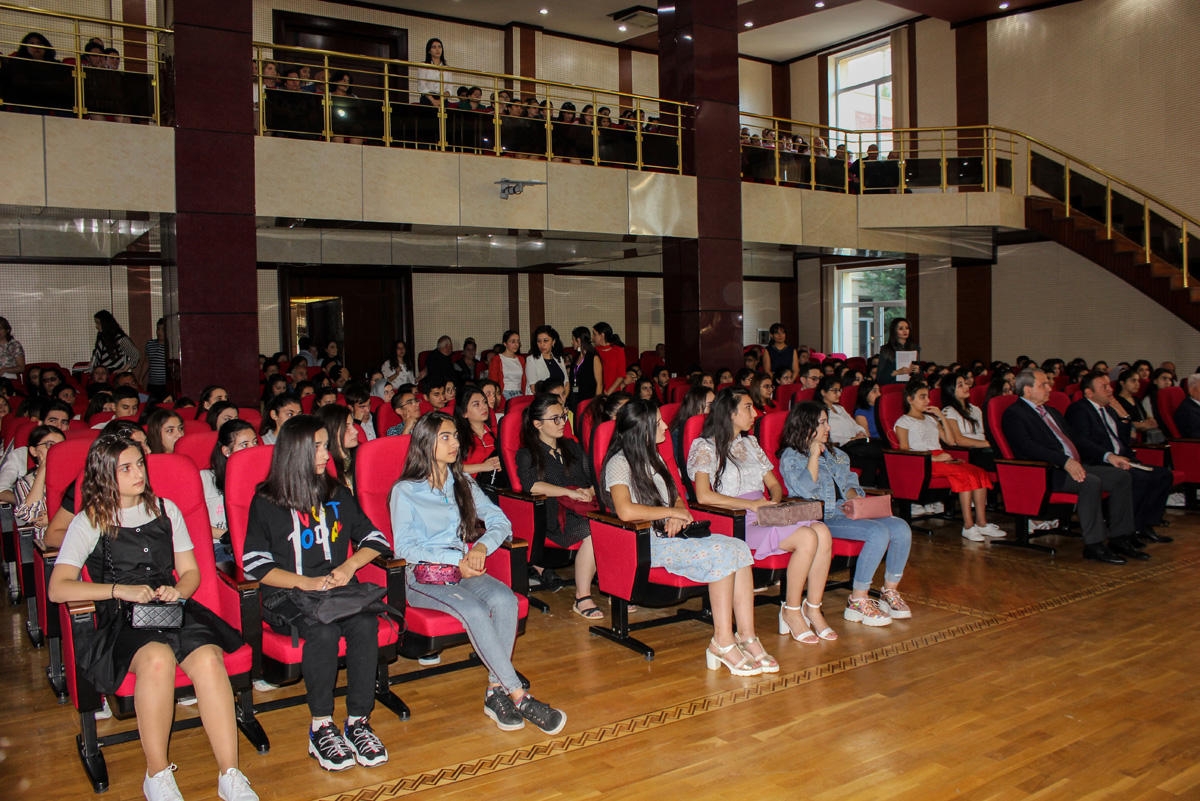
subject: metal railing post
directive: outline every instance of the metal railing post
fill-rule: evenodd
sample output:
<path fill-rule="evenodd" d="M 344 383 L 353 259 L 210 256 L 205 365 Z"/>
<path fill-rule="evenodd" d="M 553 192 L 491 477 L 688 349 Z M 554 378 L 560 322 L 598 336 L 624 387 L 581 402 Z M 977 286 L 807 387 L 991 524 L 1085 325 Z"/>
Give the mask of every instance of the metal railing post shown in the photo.
<path fill-rule="evenodd" d="M 1150 220 L 1149 200 L 1144 198 L 1143 205 L 1143 238 L 1145 258 L 1145 263 L 1148 264 L 1152 263 Z"/>
<path fill-rule="evenodd" d="M 390 74 L 388 61 L 383 63 L 383 99 L 382 103 L 383 123 L 383 143 L 385 147 L 390 147 L 392 142 L 390 92 Z"/>
<path fill-rule="evenodd" d="M 1106 234 L 1106 239 L 1110 240 L 1113 238 L 1112 223 L 1112 194 L 1111 181 L 1106 179 L 1105 194 L 1105 212 Z"/>
<path fill-rule="evenodd" d="M 1066 218 L 1071 218 L 1071 194 L 1070 189 L 1071 182 L 1070 159 L 1064 159 L 1064 174 L 1065 178 L 1064 189 L 1064 196 L 1066 212 Z"/>
<path fill-rule="evenodd" d="M 1181 218 L 1181 248 L 1183 279 L 1183 286 L 1186 290 L 1189 287 L 1188 241 L 1187 224 L 1187 218 Z"/>

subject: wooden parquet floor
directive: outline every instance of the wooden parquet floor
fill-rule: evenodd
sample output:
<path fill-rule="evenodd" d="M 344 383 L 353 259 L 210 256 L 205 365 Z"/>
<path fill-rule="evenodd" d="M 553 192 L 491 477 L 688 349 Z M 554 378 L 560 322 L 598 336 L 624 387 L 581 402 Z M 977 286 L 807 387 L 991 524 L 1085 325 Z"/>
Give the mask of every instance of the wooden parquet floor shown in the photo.
<path fill-rule="evenodd" d="M 588 634 L 585 621 L 570 612 L 570 590 L 550 597 L 551 615 L 532 613 L 515 658 L 539 697 L 568 711 L 568 726 L 552 738 L 529 726 L 520 732 L 502 733 L 481 713 L 484 674 L 478 667 L 396 686 L 413 713 L 405 723 L 378 706 L 372 722 L 392 754 L 387 766 L 326 774 L 305 753 L 306 709 L 299 707 L 265 713 L 259 719 L 273 740 L 270 754 L 259 755 L 243 743 L 242 764 L 263 800 L 380 801 L 397 798 L 646 799 L 996 799 L 1200 799 L 1200 692 L 1195 681 L 1200 620 L 1193 612 L 1200 557 L 1200 520 L 1196 515 L 1171 512 L 1173 544 L 1150 546 L 1151 561 L 1117 567 L 1082 561 L 1078 539 L 1048 538 L 1061 547 L 1057 556 L 963 541 L 949 521 L 930 537 L 918 532 L 903 587 L 915 617 L 883 629 L 868 629 L 839 619 L 845 591 L 826 595 L 826 613 L 842 637 L 836 642 L 802 646 L 776 634 L 774 608 L 758 607 L 758 632 L 781 663 L 781 673 L 745 679 L 705 670 L 701 661 L 709 630 L 695 621 L 644 631 L 641 638 L 659 652 L 653 662 Z M 78 717 L 69 706 L 58 706 L 43 677 L 45 655 L 24 638 L 24 610 L 7 607 L 0 655 L 0 799 L 85 799 L 92 795 L 74 751 Z M 180 787 L 188 799 L 215 798 L 215 768 L 201 729 L 176 733 L 171 748 Z M 140 799 L 144 764 L 136 742 L 105 748 L 114 799 Z M 130 720 L 102 722 L 101 733 L 133 728 Z M 299 692 L 295 686 L 264 695 L 264 699 Z"/>

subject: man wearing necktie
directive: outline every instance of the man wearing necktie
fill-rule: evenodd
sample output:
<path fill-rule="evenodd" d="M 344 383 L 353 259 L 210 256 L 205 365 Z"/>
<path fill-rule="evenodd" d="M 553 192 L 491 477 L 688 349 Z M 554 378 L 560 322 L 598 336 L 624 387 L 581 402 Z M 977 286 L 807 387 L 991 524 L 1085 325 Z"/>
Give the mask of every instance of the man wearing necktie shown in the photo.
<path fill-rule="evenodd" d="M 1051 390 L 1051 383 L 1045 372 L 1039 369 L 1025 369 L 1015 378 L 1014 391 L 1021 399 L 1006 410 L 1002 419 L 1002 428 L 1016 458 L 1048 462 L 1058 468 L 1050 477 L 1053 491 L 1077 493 L 1077 510 L 1084 541 L 1083 558 L 1113 564 L 1126 564 L 1126 558 L 1144 558 L 1144 554 L 1133 545 L 1132 481 L 1128 471 L 1105 463 L 1086 464 L 1078 447 L 1066 433 L 1064 421 L 1057 411 L 1046 406 Z M 1101 499 L 1104 492 L 1109 493 L 1109 521 L 1105 523 Z"/>
<path fill-rule="evenodd" d="M 1139 546 L 1149 542 L 1170 542 L 1171 538 L 1157 534 L 1151 527 L 1162 519 L 1173 478 L 1171 471 L 1161 467 L 1153 467 L 1148 471 L 1131 467 L 1134 455 L 1130 444 L 1132 422 L 1122 406 L 1114 401 L 1112 385 L 1107 374 L 1089 373 L 1079 381 L 1084 397 L 1069 408 L 1065 416 L 1066 431 L 1079 449 L 1084 465 L 1107 464 L 1130 472 L 1135 531 L 1133 542 Z"/>

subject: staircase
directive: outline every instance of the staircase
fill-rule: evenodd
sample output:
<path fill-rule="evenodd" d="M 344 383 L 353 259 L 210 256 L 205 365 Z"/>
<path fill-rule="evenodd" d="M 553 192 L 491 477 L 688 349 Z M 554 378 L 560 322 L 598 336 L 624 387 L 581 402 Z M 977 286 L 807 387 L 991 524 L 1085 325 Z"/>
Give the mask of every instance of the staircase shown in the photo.
<path fill-rule="evenodd" d="M 1099 265 L 1157 302 L 1166 309 L 1200 332 L 1200 283 L 1194 270 L 1189 279 L 1190 287 L 1185 289 L 1181 269 L 1153 251 L 1150 263 L 1146 263 L 1145 251 L 1141 243 L 1118 231 L 1114 225 L 1111 238 L 1107 238 L 1105 223 L 1080 212 L 1073 201 L 1071 216 L 1067 217 L 1064 203 L 1054 198 L 1027 196 L 1025 202 L 1025 227 L 1041 234 Z M 1137 230 L 1130 230 L 1136 236 Z"/>

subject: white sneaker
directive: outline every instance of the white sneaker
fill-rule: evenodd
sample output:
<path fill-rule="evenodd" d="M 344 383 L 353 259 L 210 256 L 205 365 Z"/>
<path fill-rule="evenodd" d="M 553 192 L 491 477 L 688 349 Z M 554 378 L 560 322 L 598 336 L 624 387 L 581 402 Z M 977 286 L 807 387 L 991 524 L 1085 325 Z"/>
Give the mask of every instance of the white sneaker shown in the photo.
<path fill-rule="evenodd" d="M 1166 505 L 1169 507 L 1182 508 L 1186 507 L 1186 498 L 1184 492 L 1177 492 L 1169 494 Z"/>
<path fill-rule="evenodd" d="M 441 658 L 440 652 L 435 653 L 419 657 L 417 661 L 420 666 L 433 666 L 441 664 L 442 659 Z"/>
<path fill-rule="evenodd" d="M 1006 537 L 1006 533 L 996 525 L 992 523 L 989 523 L 982 526 L 977 526 L 978 531 L 986 537 L 997 539 Z"/>
<path fill-rule="evenodd" d="M 975 542 L 982 542 L 986 540 L 986 536 L 981 531 L 979 527 L 962 528 L 961 536 L 965 539 Z"/>
<path fill-rule="evenodd" d="M 944 504 L 940 502 L 936 502 L 925 507 L 928 514 L 943 514 L 945 510 Z"/>
<path fill-rule="evenodd" d="M 108 701 L 107 696 L 102 696 L 102 708 L 93 713 L 96 720 L 109 719 L 113 717 L 113 714 Z"/>
<path fill-rule="evenodd" d="M 259 801 L 259 797 L 251 787 L 247 778 L 238 768 L 231 768 L 218 776 L 218 796 L 223 801 Z"/>
<path fill-rule="evenodd" d="M 915 503 L 911 505 L 911 516 L 915 518 L 917 517 L 924 516 L 928 511 L 927 507 Z"/>
<path fill-rule="evenodd" d="M 192 706 L 197 704 L 199 699 L 194 695 L 188 695 L 177 700 L 177 704 L 181 706 Z"/>
<path fill-rule="evenodd" d="M 152 776 L 146 775 L 143 785 L 143 793 L 146 801 L 184 801 L 173 776 L 173 772 L 178 768 L 173 762 L 166 768 Z"/>
<path fill-rule="evenodd" d="M 1056 529 L 1058 526 L 1056 520 L 1028 520 L 1028 531 L 1031 534 L 1037 531 L 1047 531 Z"/>
<path fill-rule="evenodd" d="M 253 689 L 260 692 L 270 692 L 279 689 L 279 685 L 272 684 L 263 679 L 256 679 L 253 683 Z"/>

